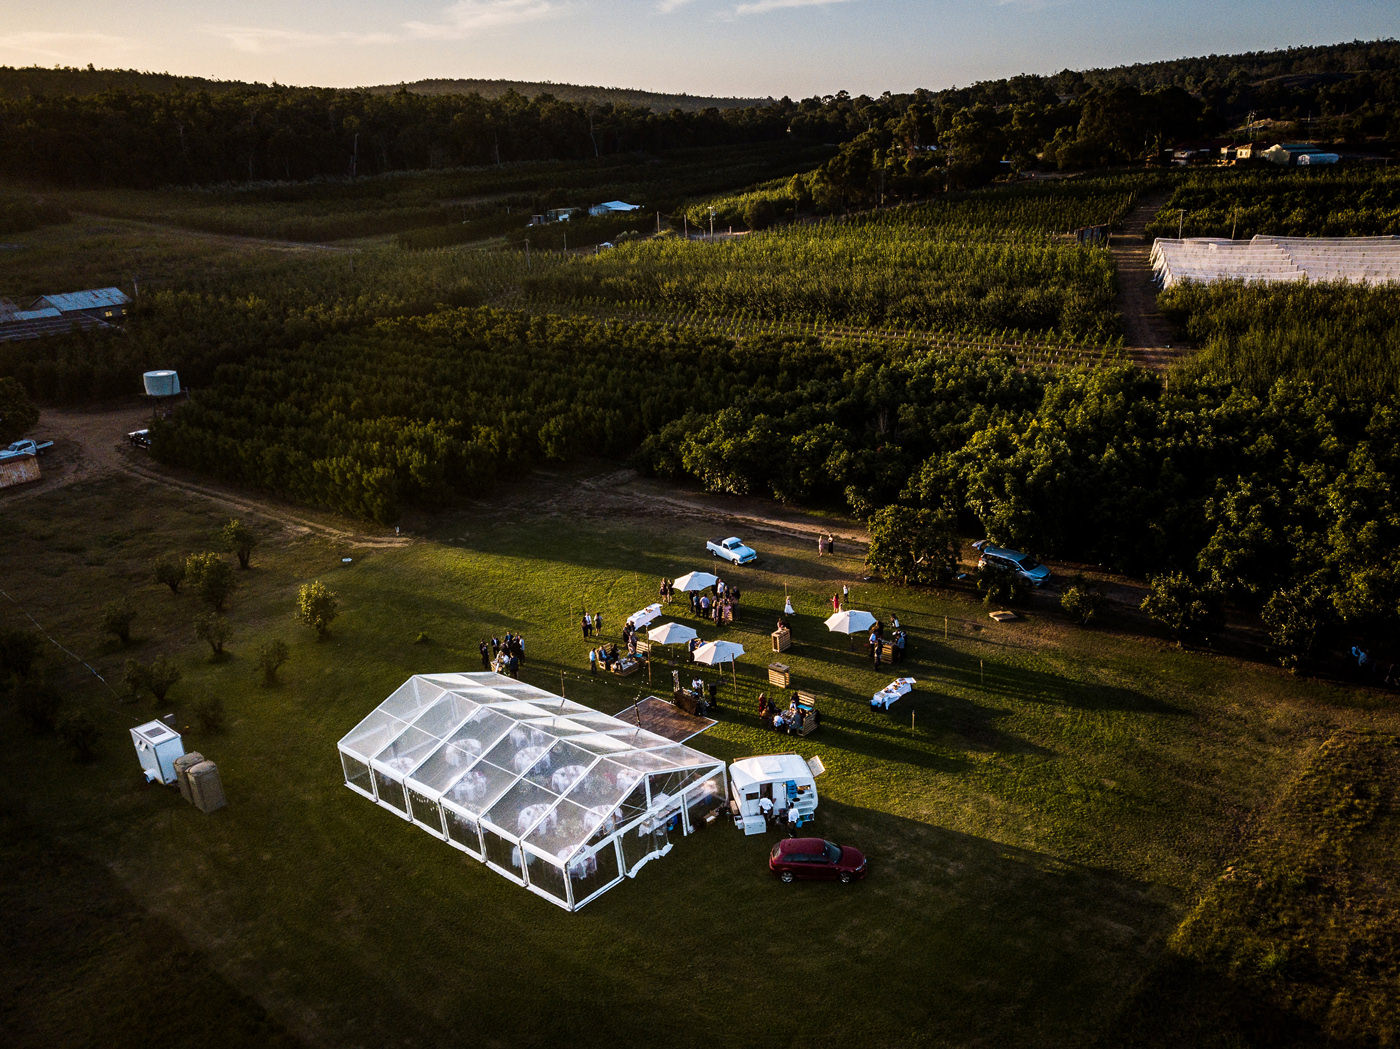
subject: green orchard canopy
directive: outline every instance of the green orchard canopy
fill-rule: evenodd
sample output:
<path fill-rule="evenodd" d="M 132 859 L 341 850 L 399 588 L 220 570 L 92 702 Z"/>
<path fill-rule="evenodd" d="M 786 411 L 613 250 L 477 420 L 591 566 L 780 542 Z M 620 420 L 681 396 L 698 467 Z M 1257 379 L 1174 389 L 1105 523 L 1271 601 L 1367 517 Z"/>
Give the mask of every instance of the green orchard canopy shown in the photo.
<path fill-rule="evenodd" d="M 546 691 L 492 672 L 413 675 L 338 743 L 347 786 L 561 907 L 575 910 L 670 850 L 674 840 L 692 832 L 727 795 L 725 763 L 694 749 Z"/>

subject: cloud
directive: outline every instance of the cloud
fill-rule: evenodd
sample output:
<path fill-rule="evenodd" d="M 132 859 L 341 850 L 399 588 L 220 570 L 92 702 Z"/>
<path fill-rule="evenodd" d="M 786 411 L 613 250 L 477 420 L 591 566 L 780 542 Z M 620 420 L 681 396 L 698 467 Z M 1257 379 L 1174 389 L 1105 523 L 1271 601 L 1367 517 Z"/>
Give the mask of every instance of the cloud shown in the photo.
<path fill-rule="evenodd" d="M 224 38 L 235 50 L 253 54 L 267 54 L 334 44 L 358 46 L 392 44 L 400 38 L 388 33 L 353 33 L 349 32 L 319 33 L 245 26 L 215 25 L 205 27 L 205 31 Z"/>
<path fill-rule="evenodd" d="M 732 13 L 736 16 L 741 16 L 766 13 L 774 10 L 804 8 L 850 2 L 850 0 L 754 0 L 754 2 L 737 4 L 734 8 Z"/>
<path fill-rule="evenodd" d="M 416 22 L 403 23 L 409 36 L 415 39 L 460 40 L 474 36 L 483 30 L 545 19 L 566 9 L 566 5 L 549 0 L 460 0 L 444 10 L 442 20 L 436 23 Z"/>
<path fill-rule="evenodd" d="M 206 32 L 223 38 L 237 51 L 260 54 L 329 46 L 386 46 L 413 40 L 453 41 L 467 39 L 495 28 L 540 20 L 566 11 L 570 5 L 552 0 L 460 0 L 444 9 L 438 22 L 409 21 L 389 31 L 371 32 L 334 31 L 323 32 L 231 25 L 212 25 L 204 27 Z"/>
<path fill-rule="evenodd" d="M 91 59 L 98 50 L 107 55 L 132 50 L 136 43 L 132 38 L 100 33 L 71 33 L 47 31 L 24 31 L 0 35 L 0 51 L 14 51 L 29 60 L 41 59 L 70 62 L 78 62 Z"/>
<path fill-rule="evenodd" d="M 672 13 L 681 8 L 693 2 L 693 0 L 660 0 L 656 5 L 656 10 L 660 13 L 667 14 Z"/>

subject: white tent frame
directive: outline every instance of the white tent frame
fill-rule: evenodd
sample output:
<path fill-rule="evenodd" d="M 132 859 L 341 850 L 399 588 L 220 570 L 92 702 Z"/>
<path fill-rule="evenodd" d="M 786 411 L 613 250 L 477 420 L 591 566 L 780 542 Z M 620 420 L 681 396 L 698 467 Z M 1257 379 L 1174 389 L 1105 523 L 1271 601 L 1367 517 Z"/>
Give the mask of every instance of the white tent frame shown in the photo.
<path fill-rule="evenodd" d="M 696 750 L 528 684 L 491 672 L 413 675 L 337 743 L 347 787 L 568 911 L 580 908 L 672 848 L 671 830 L 690 835 L 705 812 L 726 803 L 728 788 L 725 763 Z"/>

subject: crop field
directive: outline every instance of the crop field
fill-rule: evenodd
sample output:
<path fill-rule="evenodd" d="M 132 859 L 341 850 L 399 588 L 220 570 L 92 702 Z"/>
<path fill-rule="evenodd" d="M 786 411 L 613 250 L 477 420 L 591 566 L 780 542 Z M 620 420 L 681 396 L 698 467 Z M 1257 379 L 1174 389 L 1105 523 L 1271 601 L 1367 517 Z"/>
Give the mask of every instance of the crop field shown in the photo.
<path fill-rule="evenodd" d="M 508 492 L 453 514 L 413 518 L 411 542 L 371 546 L 303 531 L 270 511 L 247 518 L 262 539 L 228 603 L 228 659 L 216 663 L 189 627 L 200 601 L 154 582 L 151 559 L 209 549 L 228 512 L 200 497 L 115 474 L 32 495 L 9 506 L 0 630 L 41 628 L 111 684 L 50 645 L 41 659 L 65 706 L 92 709 L 102 728 L 96 761 L 77 765 L 53 736 L 31 734 L 12 706 L 0 709 L 6 869 L 35 876 L 5 879 L 5 908 L 43 921 L 7 925 L 10 1045 L 146 1044 L 143 1010 L 165 1004 L 227 1045 L 677 1044 L 1110 1046 L 1153 1042 L 1135 1027 L 1145 984 L 1174 960 L 1205 957 L 1201 914 L 1255 927 L 1252 951 L 1297 950 L 1313 911 L 1276 933 L 1249 916 L 1285 906 L 1276 896 L 1222 902 L 1217 884 L 1228 871 L 1258 861 L 1257 841 L 1286 832 L 1295 807 L 1321 811 L 1343 797 L 1367 798 L 1331 853 L 1378 900 L 1397 887 L 1382 844 L 1396 781 L 1372 761 L 1317 764 L 1322 740 L 1393 739 L 1400 719 L 1366 693 L 1171 647 L 1110 616 L 1103 630 L 1069 627 L 1047 592 L 1017 624 L 995 624 L 966 592 L 907 590 L 864 581 L 860 548 L 843 539 L 838 555 L 818 558 L 803 519 L 749 526 L 678 507 L 656 487 L 619 494 L 615 473 L 594 467 L 525 477 Z M 744 643 L 736 695 L 725 685 L 720 723 L 695 742 L 724 760 L 791 747 L 825 761 L 817 831 L 868 851 L 872 875 L 858 886 L 781 885 L 764 869 L 771 836 L 745 838 L 724 823 L 706 828 L 579 913 L 564 913 L 344 789 L 334 742 L 410 673 L 475 669 L 477 639 L 511 629 L 527 637 L 524 680 L 614 713 L 648 690 L 644 680 L 589 677 L 576 622 L 584 608 L 602 611 L 610 637 L 626 614 L 654 599 L 657 580 L 702 565 L 703 540 L 716 532 L 741 534 L 760 550 L 760 563 L 723 573 L 745 591 L 742 621 L 724 635 Z M 207 817 L 142 778 L 125 729 L 169 708 L 178 714 L 189 744 L 218 762 L 231 805 Z M 867 698 L 893 675 L 821 625 L 832 593 L 847 582 L 855 606 L 900 619 L 910 633 L 916 692 L 883 714 Z M 793 682 L 821 696 L 822 729 L 801 742 L 766 734 L 754 713 L 771 627 L 786 594 L 794 601 Z M 1394 957 L 1334 986 L 1301 965 L 1280 985 L 1277 967 L 1234 965 L 1222 1008 L 1266 999 L 1275 1015 L 1319 1023 L 1316 994 L 1363 996 L 1396 984 Z M 163 707 L 124 697 L 121 663 L 166 655 L 183 671 Z M 296 586 L 320 577 L 340 595 L 341 613 L 324 643 L 290 618 Z M 128 594 L 138 607 L 129 649 L 101 631 L 101 606 Z M 274 688 L 259 685 L 253 653 L 274 638 L 292 652 Z M 203 731 L 192 712 L 209 695 L 223 700 L 226 730 Z M 1375 1030 L 1360 1010 L 1330 1020 L 1339 1037 Z M 1238 1045 L 1227 1023 L 1192 1044 Z M 1157 1038 L 1179 1015 L 1163 1005 Z M 827 517 L 818 526 L 845 534 L 850 524 Z"/>
<path fill-rule="evenodd" d="M 458 230 L 457 243 L 523 230 L 532 215 L 556 207 L 586 207 L 606 199 L 633 198 L 668 211 L 680 195 L 703 193 L 764 178 L 825 156 L 823 149 L 762 146 L 672 151 L 663 159 L 640 160 L 634 157 L 612 157 L 591 162 L 543 162 L 495 167 L 388 174 L 365 178 L 253 183 L 192 188 L 79 190 L 54 191 L 51 195 L 74 211 L 163 223 L 197 231 L 299 241 L 324 242 L 450 227 Z M 442 246 L 455 240 L 441 232 L 407 239 L 408 246 Z"/>
<path fill-rule="evenodd" d="M 1400 234 L 1400 174 L 1392 168 L 1283 169 L 1266 166 L 1258 169 L 1215 171 L 1192 174 L 1178 184 L 1168 200 L 1146 228 L 1148 237 L 1202 236 L 1247 239 L 1257 234 L 1281 236 L 1367 236 Z"/>

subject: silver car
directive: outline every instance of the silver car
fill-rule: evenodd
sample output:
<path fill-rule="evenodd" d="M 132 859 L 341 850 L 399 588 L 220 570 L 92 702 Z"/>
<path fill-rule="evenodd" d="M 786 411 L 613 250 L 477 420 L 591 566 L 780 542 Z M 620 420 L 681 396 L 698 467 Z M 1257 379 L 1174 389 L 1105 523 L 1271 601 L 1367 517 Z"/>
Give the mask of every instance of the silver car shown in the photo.
<path fill-rule="evenodd" d="M 1036 587 L 1042 586 L 1050 577 L 1051 573 L 1048 568 L 1030 556 L 1015 550 L 996 546 L 986 540 L 972 544 L 979 553 L 978 569 L 990 566 L 1011 572 Z"/>

